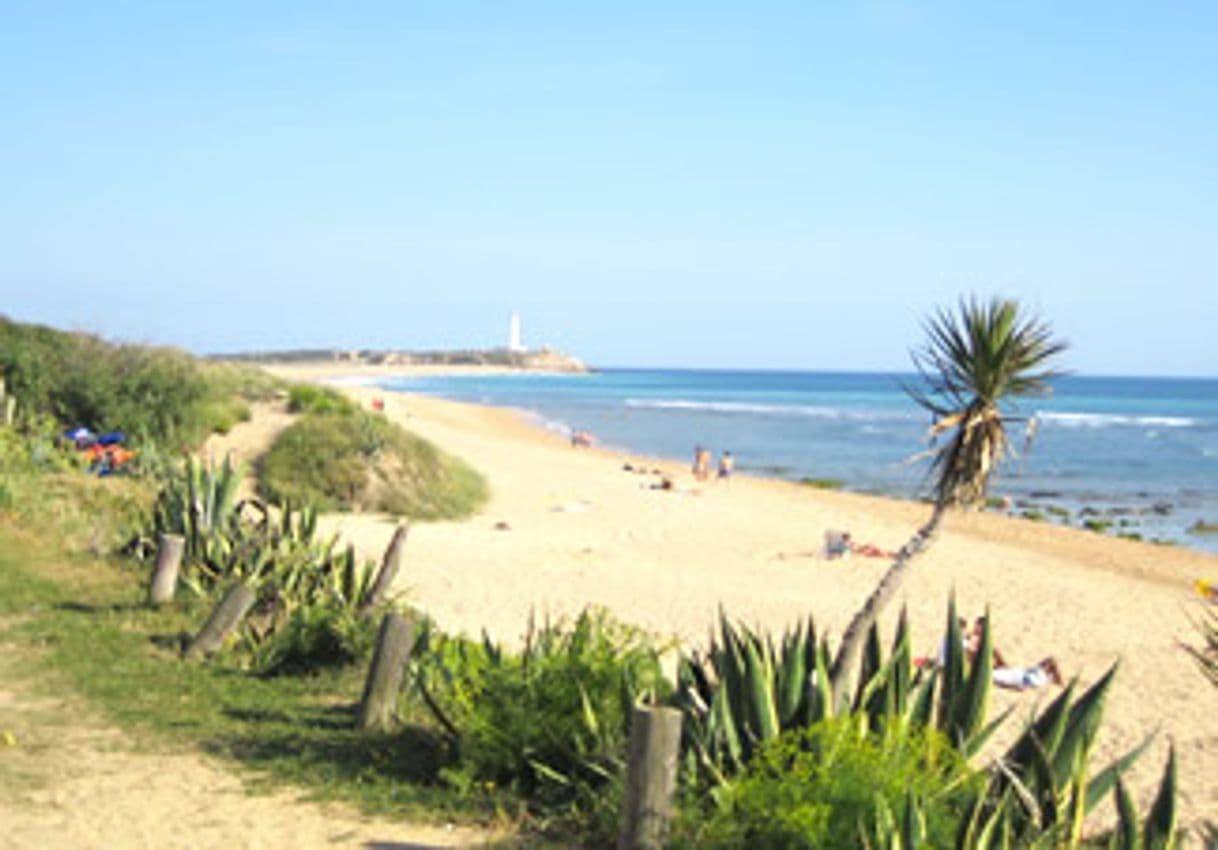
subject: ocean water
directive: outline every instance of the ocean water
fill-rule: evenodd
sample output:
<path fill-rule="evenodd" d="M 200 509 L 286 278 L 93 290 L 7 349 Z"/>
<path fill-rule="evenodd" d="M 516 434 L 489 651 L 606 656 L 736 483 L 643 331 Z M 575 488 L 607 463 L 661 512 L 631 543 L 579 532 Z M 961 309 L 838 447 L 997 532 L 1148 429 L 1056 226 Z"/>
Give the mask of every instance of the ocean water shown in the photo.
<path fill-rule="evenodd" d="M 560 433 L 574 428 L 591 430 L 601 445 L 652 455 L 688 460 L 697 444 L 735 454 L 740 472 L 797 480 L 804 478 L 838 480 L 845 489 L 914 498 L 927 494 L 927 463 L 909 458 L 926 448 L 930 418 L 902 389 L 915 375 L 865 373 L 609 369 L 586 375 L 520 375 L 393 378 L 380 383 L 387 388 L 519 409 Z M 1044 515 L 1046 520 L 1080 525 L 1087 520 L 1111 523 L 1108 533 L 1136 534 L 1218 553 L 1218 535 L 1190 532 L 1195 522 L 1218 523 L 1218 380 L 1070 376 L 1058 380 L 1050 397 L 1025 400 L 1014 412 L 1038 420 L 1030 451 L 1024 451 L 1024 424 L 1013 423 L 1011 431 L 1019 456 L 1003 465 L 991 486 L 991 495 L 1012 497 L 1017 511 Z"/>

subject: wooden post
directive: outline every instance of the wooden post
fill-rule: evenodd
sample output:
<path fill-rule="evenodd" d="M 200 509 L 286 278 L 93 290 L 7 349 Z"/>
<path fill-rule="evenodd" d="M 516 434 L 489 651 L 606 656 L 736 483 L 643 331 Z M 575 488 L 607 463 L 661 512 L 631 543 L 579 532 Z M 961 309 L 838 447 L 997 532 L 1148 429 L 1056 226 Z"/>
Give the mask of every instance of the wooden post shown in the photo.
<path fill-rule="evenodd" d="M 366 614 L 386 598 L 400 569 L 404 548 L 409 530 L 409 524 L 403 523 L 397 527 L 385 552 L 374 583 L 361 605 L 361 611 Z"/>
<path fill-rule="evenodd" d="M 672 813 L 672 802 L 675 789 L 682 722 L 681 712 L 673 708 L 636 706 L 632 713 L 624 809 L 617 850 L 661 850 L 666 840 Z"/>
<path fill-rule="evenodd" d="M 238 582 L 231 587 L 216 607 L 203 627 L 186 648 L 184 655 L 188 659 L 207 655 L 217 650 L 228 636 L 234 631 L 256 601 L 256 593 L 244 583 Z"/>
<path fill-rule="evenodd" d="M 173 598 L 176 588 L 180 565 L 182 560 L 185 540 L 181 534 L 160 534 L 156 563 L 153 572 L 149 593 L 149 603 L 155 606 L 168 602 Z"/>
<path fill-rule="evenodd" d="M 383 732 L 392 730 L 394 724 L 398 697 L 401 690 L 406 665 L 409 660 L 414 642 L 414 628 L 410 620 L 397 613 L 389 613 L 382 620 L 377 644 L 369 671 L 358 713 L 357 726 L 359 730 Z"/>

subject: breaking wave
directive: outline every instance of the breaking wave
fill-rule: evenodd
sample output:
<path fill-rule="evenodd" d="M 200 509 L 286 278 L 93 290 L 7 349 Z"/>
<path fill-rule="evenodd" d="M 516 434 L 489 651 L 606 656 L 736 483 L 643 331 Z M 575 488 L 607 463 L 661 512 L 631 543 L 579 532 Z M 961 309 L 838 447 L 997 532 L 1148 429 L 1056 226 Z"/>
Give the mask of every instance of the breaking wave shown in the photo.
<path fill-rule="evenodd" d="M 912 417 L 897 411 L 853 410 L 829 406 L 788 404 L 773 404 L 721 401 L 700 401 L 681 399 L 651 399 L 627 398 L 624 403 L 626 407 L 638 409 L 667 410 L 782 417 L 799 417 L 847 421 L 910 421 Z"/>
<path fill-rule="evenodd" d="M 1189 428 L 1198 426 L 1198 420 L 1188 417 L 1153 415 L 1142 416 L 1118 414 L 1105 414 L 1074 412 L 1038 412 L 1037 416 L 1042 422 L 1063 427 L 1074 428 L 1137 427 L 1172 428 Z"/>

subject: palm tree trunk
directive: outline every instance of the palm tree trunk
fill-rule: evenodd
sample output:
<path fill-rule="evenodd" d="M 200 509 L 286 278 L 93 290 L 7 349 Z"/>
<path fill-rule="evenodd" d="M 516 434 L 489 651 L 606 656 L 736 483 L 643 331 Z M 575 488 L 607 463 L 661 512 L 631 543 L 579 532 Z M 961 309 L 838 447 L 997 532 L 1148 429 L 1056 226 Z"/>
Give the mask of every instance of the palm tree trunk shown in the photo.
<path fill-rule="evenodd" d="M 930 518 L 898 552 L 894 560 L 864 604 L 855 615 L 843 634 L 837 655 L 834 660 L 830 676 L 832 693 L 836 704 L 840 705 L 848 692 L 848 686 L 858 662 L 867 635 L 879 614 L 895 594 L 903 580 L 908 567 L 913 558 L 928 549 L 936 535 L 947 508 L 946 502 L 939 500 Z"/>

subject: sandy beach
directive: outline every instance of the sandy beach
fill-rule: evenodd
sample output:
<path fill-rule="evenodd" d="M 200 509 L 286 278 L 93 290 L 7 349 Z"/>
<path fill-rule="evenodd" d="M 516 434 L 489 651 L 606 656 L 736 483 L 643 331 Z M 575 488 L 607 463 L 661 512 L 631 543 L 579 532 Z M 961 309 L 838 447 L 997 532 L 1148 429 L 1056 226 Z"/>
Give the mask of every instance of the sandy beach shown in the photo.
<path fill-rule="evenodd" d="M 492 498 L 482 513 L 467 522 L 422 524 L 413 527 L 400 591 L 449 629 L 518 640 L 531 612 L 558 617 L 598 604 L 636 625 L 691 646 L 703 642 L 721 605 L 734 617 L 778 630 L 811 613 L 820 627 L 838 635 L 888 563 L 860 556 L 828 561 L 821 552 L 825 529 L 849 529 L 856 540 L 895 550 L 929 514 L 925 505 L 737 476 L 728 482 L 696 483 L 684 464 L 572 447 L 564 439 L 534 426 L 517 412 L 402 394 L 347 383 L 345 390 L 364 402 L 383 397 L 387 415 L 479 469 L 490 482 Z M 1172 740 L 1179 754 L 1183 821 L 1218 819 L 1218 697 L 1176 642 L 1196 639 L 1187 618 L 1198 602 L 1189 586 L 1196 577 L 1218 575 L 1218 558 L 1177 547 L 1157 546 L 995 515 L 957 513 L 950 516 L 934 548 L 918 560 L 884 622 L 889 632 L 901 603 L 909 609 L 916 645 L 932 653 L 944 623 L 947 597 L 954 590 L 962 614 L 992 613 L 998 645 L 1013 663 L 1030 663 L 1053 654 L 1066 674 L 1090 683 L 1114 662 L 1121 662 L 1098 748 L 1099 758 L 1116 756 L 1158 729 L 1158 737 L 1129 778 L 1141 805 L 1147 805 Z M 393 528 L 385 517 L 344 515 L 327 519 L 369 556 L 380 555 Z M 1016 733 L 1019 719 L 1052 693 L 998 694 L 995 706 L 1017 705 L 1007 734 Z M 289 368 L 276 373 L 298 380 L 333 380 L 339 372 Z M 672 475 L 676 490 L 650 489 L 657 477 L 624 470 L 626 464 Z M 226 445 L 257 453 L 236 431 Z"/>

